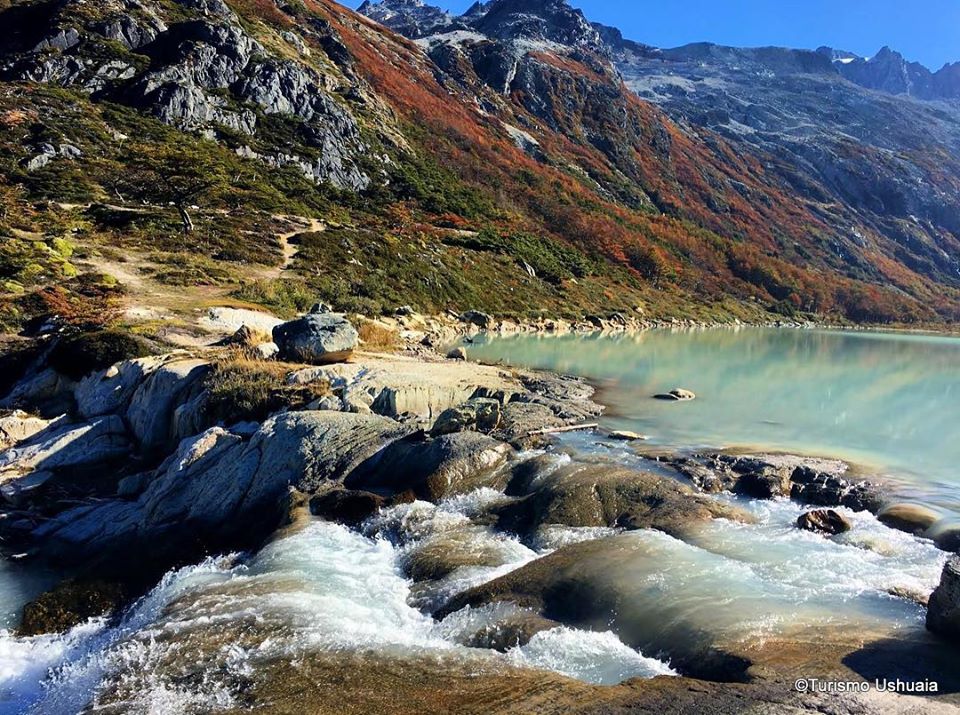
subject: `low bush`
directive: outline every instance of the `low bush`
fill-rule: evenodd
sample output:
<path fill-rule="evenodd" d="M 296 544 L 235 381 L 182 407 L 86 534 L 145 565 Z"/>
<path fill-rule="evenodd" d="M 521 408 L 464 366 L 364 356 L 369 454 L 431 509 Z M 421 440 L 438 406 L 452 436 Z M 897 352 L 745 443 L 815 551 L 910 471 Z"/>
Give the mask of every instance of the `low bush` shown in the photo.
<path fill-rule="evenodd" d="M 285 364 L 253 359 L 239 352 L 217 363 L 206 379 L 205 384 L 208 396 L 205 406 L 206 414 L 211 423 L 232 424 L 247 421 L 263 421 L 272 414 L 281 410 L 301 410 L 317 399 L 331 394 L 329 384 L 321 380 L 302 385 L 286 385 L 286 377 L 291 368 Z"/>

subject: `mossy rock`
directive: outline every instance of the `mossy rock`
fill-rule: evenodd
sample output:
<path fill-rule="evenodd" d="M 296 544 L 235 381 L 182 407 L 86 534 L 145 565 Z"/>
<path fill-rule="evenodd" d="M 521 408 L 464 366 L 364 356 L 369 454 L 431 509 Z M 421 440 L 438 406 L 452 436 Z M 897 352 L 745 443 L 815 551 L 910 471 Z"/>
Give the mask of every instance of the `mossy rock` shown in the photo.
<path fill-rule="evenodd" d="M 25 606 L 20 626 L 17 630 L 17 635 L 24 637 L 63 632 L 90 619 L 106 615 L 112 612 L 122 605 L 125 596 L 123 587 L 115 583 L 100 581 L 79 582 L 75 581 L 65 581 L 53 589 L 43 594 Z"/>
<path fill-rule="evenodd" d="M 79 379 L 93 372 L 105 369 L 116 363 L 126 360 L 147 356 L 151 353 L 150 345 L 144 340 L 129 333 L 117 330 L 103 330 L 78 334 L 63 339 L 52 350 L 49 359 L 49 365 L 61 374 L 74 379 Z"/>

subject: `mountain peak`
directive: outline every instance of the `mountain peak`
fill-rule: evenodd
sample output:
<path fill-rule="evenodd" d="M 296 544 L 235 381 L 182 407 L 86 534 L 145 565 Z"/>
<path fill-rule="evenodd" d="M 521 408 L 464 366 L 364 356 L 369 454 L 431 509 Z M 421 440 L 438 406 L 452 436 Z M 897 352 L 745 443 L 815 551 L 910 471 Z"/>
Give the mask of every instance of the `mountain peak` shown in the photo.
<path fill-rule="evenodd" d="M 480 31 L 500 39 L 521 39 L 547 41 L 575 47 L 587 48 L 595 51 L 605 47 L 599 33 L 587 20 L 581 11 L 570 6 L 567 0 L 493 0 L 484 6 L 482 16 L 478 15 L 473 24 Z"/>

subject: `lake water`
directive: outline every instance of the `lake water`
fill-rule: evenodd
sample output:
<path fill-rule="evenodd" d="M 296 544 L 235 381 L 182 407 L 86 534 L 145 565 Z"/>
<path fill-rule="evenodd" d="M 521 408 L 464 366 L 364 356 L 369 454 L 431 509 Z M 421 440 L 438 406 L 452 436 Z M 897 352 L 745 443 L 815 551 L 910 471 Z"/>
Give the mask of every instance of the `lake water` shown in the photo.
<path fill-rule="evenodd" d="M 937 507 L 947 514 L 960 512 L 960 339 L 921 335 L 781 329 L 745 328 L 677 331 L 657 330 L 630 335 L 482 337 L 468 348 L 471 359 L 547 369 L 586 377 L 601 388 L 600 400 L 610 409 L 604 425 L 650 435 L 650 444 L 672 447 L 759 447 L 844 458 L 892 481 L 899 496 Z M 680 387 L 690 389 L 699 396 L 691 403 L 672 403 L 651 399 L 652 395 Z"/>

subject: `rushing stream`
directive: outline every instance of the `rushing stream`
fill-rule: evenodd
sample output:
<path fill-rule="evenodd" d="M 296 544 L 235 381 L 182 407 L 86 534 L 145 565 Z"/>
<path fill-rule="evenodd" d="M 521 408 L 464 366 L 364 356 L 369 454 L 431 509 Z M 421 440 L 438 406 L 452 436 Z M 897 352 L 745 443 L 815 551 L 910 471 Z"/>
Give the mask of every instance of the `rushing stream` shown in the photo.
<path fill-rule="evenodd" d="M 744 642 L 812 628 L 923 635 L 924 609 L 910 599 L 935 587 L 946 556 L 929 541 L 887 528 L 869 514 L 843 511 L 855 528 L 832 540 L 794 528 L 802 507 L 786 500 L 763 502 L 717 495 L 752 512 L 756 524 L 715 520 L 684 542 L 658 532 L 546 527 L 524 542 L 472 518 L 504 496 L 488 489 L 436 505 L 419 502 L 392 507 L 367 522 L 360 532 L 317 520 L 252 555 L 227 555 L 172 572 L 118 620 L 88 622 L 63 635 L 17 638 L 10 631 L 23 604 L 50 583 L 46 575 L 28 577 L 0 561 L 0 713 L 73 713 L 83 709 L 132 712 L 207 712 L 239 705 L 245 684 L 264 662 L 313 654 L 374 653 L 396 657 L 448 658 L 477 670 L 518 666 L 545 669 L 601 685 L 671 673 L 670 648 L 691 634 L 707 634 L 713 641 Z M 948 339 L 812 332 L 744 330 L 646 334 L 638 337 L 550 338 L 519 337 L 472 345 L 471 356 L 582 374 L 604 386 L 602 399 L 613 407 L 607 425 L 645 432 L 662 445 L 757 445 L 856 458 L 902 480 L 902 494 L 949 511 L 960 505 L 958 375 L 960 342 Z M 603 538 L 610 547 L 585 567 L 585 575 L 622 599 L 616 618 L 593 630 L 563 627 L 538 633 L 528 644 L 504 652 L 466 647 L 471 633 L 502 620 L 515 607 L 503 604 L 461 611 L 437 622 L 425 613 L 463 590 L 509 572 L 568 544 Z M 468 545 L 493 565 L 458 567 L 442 578 L 415 584 L 403 575 L 408 557 L 430 543 Z M 631 447 L 590 434 L 568 434 L 552 460 L 597 459 L 639 468 L 651 468 Z M 688 405 L 651 401 L 650 394 L 681 385 L 700 395 Z"/>

